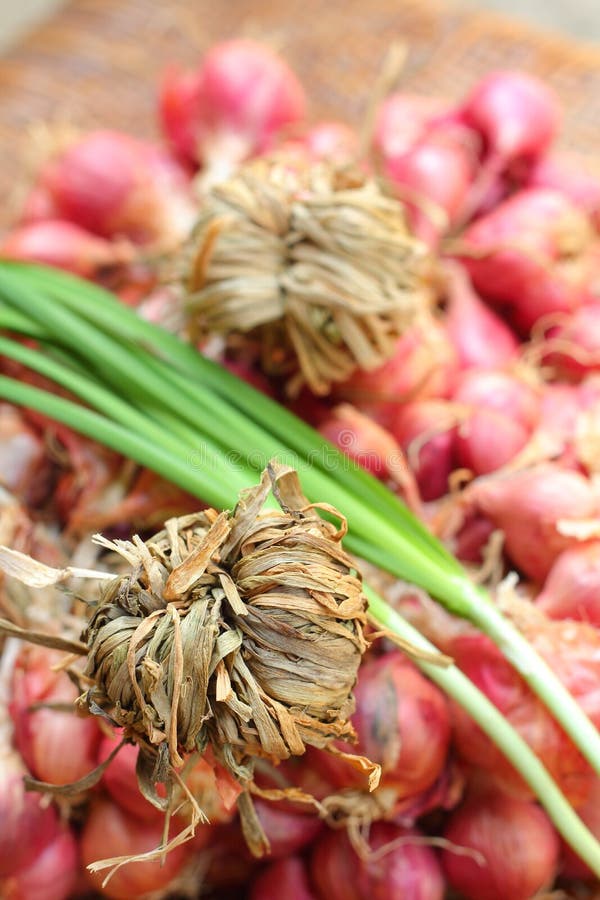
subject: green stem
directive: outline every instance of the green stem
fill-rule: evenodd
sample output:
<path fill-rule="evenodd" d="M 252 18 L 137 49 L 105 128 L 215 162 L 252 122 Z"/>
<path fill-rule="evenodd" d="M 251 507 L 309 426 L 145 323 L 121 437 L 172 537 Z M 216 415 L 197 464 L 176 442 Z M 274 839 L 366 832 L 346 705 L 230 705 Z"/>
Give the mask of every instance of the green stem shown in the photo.
<path fill-rule="evenodd" d="M 439 685 L 447 695 L 453 697 L 473 718 L 512 764 L 532 790 L 565 840 L 596 874 L 600 878 L 600 844 L 582 822 L 545 768 L 529 747 L 493 705 L 463 674 L 456 666 L 443 666 L 415 658 L 416 663 L 428 677 Z M 431 652 L 437 649 L 372 590 L 365 584 L 365 592 L 368 598 L 370 611 L 376 620 L 398 636 L 413 644 L 416 648 Z"/>
<path fill-rule="evenodd" d="M 247 474 L 232 467 L 227 470 L 227 482 L 220 482 L 215 473 L 197 465 L 192 457 L 187 461 L 176 457 L 162 446 L 153 442 L 91 410 L 58 396 L 7 377 L 0 375 L 0 396 L 12 403 L 34 409 L 88 437 L 126 456 L 141 465 L 151 469 L 190 493 L 219 508 L 227 508 L 233 498 L 248 485 Z"/>
<path fill-rule="evenodd" d="M 423 524 L 409 513 L 399 499 L 380 482 L 359 466 L 353 463 L 317 432 L 282 406 L 200 354 L 192 347 L 158 326 L 144 320 L 103 289 L 56 270 L 20 263 L 0 262 L 0 273 L 19 272 L 21 282 L 26 279 L 51 294 L 54 300 L 64 304 L 74 313 L 81 315 L 121 340 L 128 340 L 154 350 L 176 370 L 185 374 L 197 384 L 209 389 L 239 411 L 245 420 L 251 419 L 276 438 L 279 445 L 284 445 L 330 476 L 334 472 L 337 483 L 355 493 L 357 489 L 362 500 L 381 510 L 388 510 L 392 521 L 397 520 L 411 533 L 411 540 L 422 545 L 448 566 L 460 571 L 459 564 L 440 542 L 434 540 Z"/>

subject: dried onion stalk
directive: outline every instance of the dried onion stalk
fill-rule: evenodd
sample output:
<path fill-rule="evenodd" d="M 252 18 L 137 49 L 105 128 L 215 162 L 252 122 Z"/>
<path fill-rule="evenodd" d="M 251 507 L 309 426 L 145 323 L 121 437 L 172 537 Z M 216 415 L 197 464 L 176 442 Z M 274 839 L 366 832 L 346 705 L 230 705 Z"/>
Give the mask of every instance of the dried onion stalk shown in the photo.
<path fill-rule="evenodd" d="M 95 682 L 81 700 L 90 712 L 104 711 L 144 748 L 156 750 L 156 772 L 183 765 L 183 755 L 211 747 L 216 760 L 248 790 L 252 787 L 254 759 L 261 756 L 275 762 L 303 753 L 307 744 L 323 748 L 336 739 L 354 737 L 349 718 L 354 708 L 352 693 L 366 641 L 362 631 L 366 620 L 366 601 L 355 565 L 339 544 L 345 530 L 321 518 L 303 495 L 295 471 L 271 466 L 263 474 L 259 485 L 243 493 L 233 513 L 209 510 L 168 521 L 163 530 L 147 541 L 101 541 L 126 559 L 132 572 L 110 582 L 83 635 L 89 652 L 84 674 Z M 250 847 L 259 854 L 262 840 L 247 793 L 239 805 Z M 357 756 L 356 763 L 375 786 L 380 768 Z M 262 509 L 272 487 L 281 510 Z"/>
<path fill-rule="evenodd" d="M 403 206 L 360 170 L 322 165 L 307 166 L 283 157 L 253 161 L 208 194 L 190 244 L 186 282 L 190 314 L 201 332 L 256 333 L 263 351 L 263 364 L 269 372 L 295 373 L 296 386 L 304 379 L 316 394 L 328 393 L 331 383 L 347 379 L 357 367 L 368 371 L 379 367 L 393 354 L 396 342 L 417 313 L 432 302 L 427 278 L 430 264 L 426 249 L 407 229 Z"/>

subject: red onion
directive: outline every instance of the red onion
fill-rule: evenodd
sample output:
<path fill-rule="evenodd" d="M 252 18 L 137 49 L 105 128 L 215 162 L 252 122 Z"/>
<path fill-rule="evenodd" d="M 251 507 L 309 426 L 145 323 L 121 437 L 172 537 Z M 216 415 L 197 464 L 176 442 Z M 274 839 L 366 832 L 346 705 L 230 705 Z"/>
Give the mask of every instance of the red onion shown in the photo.
<path fill-rule="evenodd" d="M 600 628 L 600 541 L 594 541 L 569 548 L 558 556 L 548 575 L 541 592 L 537 598 L 537 604 L 548 617 L 555 619 L 572 619 L 587 622 Z"/>
<path fill-rule="evenodd" d="M 357 133 L 343 122 L 333 121 L 323 121 L 315 124 L 305 133 L 303 141 L 314 160 L 327 160 L 338 163 L 348 162 L 356 159 L 359 153 L 359 142 Z"/>
<path fill-rule="evenodd" d="M 149 822 L 163 822 L 164 814 L 150 803 L 141 793 L 137 784 L 136 771 L 136 765 L 139 751 L 137 747 L 131 744 L 126 744 L 120 750 L 104 773 L 101 782 L 110 795 L 113 802 L 140 821 Z M 120 737 L 114 738 L 108 736 L 103 739 L 99 749 L 98 758 L 98 763 L 104 762 L 120 741 Z"/>
<path fill-rule="evenodd" d="M 119 265 L 129 261 L 131 255 L 127 247 L 111 243 L 70 222 L 52 218 L 47 220 L 22 225 L 8 234 L 0 245 L 0 257 L 40 263 L 68 271 L 85 278 L 94 278 L 105 268 Z"/>
<path fill-rule="evenodd" d="M 542 888 L 551 886 L 556 874 L 559 844 L 558 837 L 544 811 L 533 803 L 489 789 L 468 799 L 451 815 L 443 836 L 457 848 L 471 850 L 472 854 L 458 852 L 450 847 L 444 850 L 442 858 L 445 872 L 452 887 L 458 890 L 469 900 L 528 900 Z"/>
<path fill-rule="evenodd" d="M 466 229 L 462 237 L 467 250 L 462 261 L 472 277 L 475 289 L 485 297 L 498 303 L 507 304 L 517 327 L 526 332 L 543 316 L 560 312 L 569 312 L 578 307 L 586 296 L 590 262 L 585 258 L 591 251 L 591 227 L 585 214 L 563 195 L 550 189 L 532 188 L 517 193 L 477 220 Z"/>
<path fill-rule="evenodd" d="M 238 820 L 226 825 L 216 825 L 210 829 L 210 841 L 205 851 L 206 869 L 205 880 L 207 885 L 220 897 L 220 890 L 228 897 L 228 889 L 233 889 L 233 897 L 242 896 L 260 864 L 251 854 L 243 838 Z"/>
<path fill-rule="evenodd" d="M 600 306 L 596 303 L 588 303 L 576 309 L 562 322 L 548 329 L 542 343 L 546 348 L 542 358 L 543 364 L 550 366 L 561 377 L 578 380 L 588 373 L 600 371 Z"/>
<path fill-rule="evenodd" d="M 58 832 L 58 825 L 56 813 L 53 807 L 47 805 L 39 794 L 26 792 L 23 781 L 26 771 L 17 754 L 11 751 L 4 751 L 0 760 L 0 877 L 12 876 L 19 871 L 32 865 L 46 847 L 56 839 Z"/>
<path fill-rule="evenodd" d="M 499 368 L 513 361 L 517 353 L 518 343 L 516 336 L 505 322 L 481 300 L 473 289 L 466 273 L 462 267 L 457 265 L 446 270 L 446 293 L 447 297 L 446 314 L 444 322 L 447 332 L 456 350 L 462 368 L 493 369 Z"/>
<path fill-rule="evenodd" d="M 442 900 L 444 893 L 444 882 L 439 864 L 434 851 L 424 844 L 421 833 L 391 824 L 379 822 L 372 825 L 370 830 L 369 845 L 373 855 L 363 860 L 357 855 L 344 831 L 328 831 L 317 843 L 311 859 L 311 873 L 318 897 L 324 900 L 389 900 L 396 897 L 405 900 Z"/>
<path fill-rule="evenodd" d="M 453 405 L 444 400 L 424 399 L 398 406 L 396 414 L 390 425 L 390 432 L 398 441 L 405 454 L 416 479 L 421 497 L 425 501 L 436 500 L 448 491 L 448 479 L 455 466 L 456 411 Z"/>
<path fill-rule="evenodd" d="M 187 233 L 193 223 L 195 211 L 191 200 L 188 177 L 179 164 L 160 147 L 116 131 L 103 130 L 88 133 L 51 161 L 41 175 L 40 185 L 48 194 L 53 212 L 52 217 L 65 219 L 101 237 L 125 236 L 137 244 L 176 245 Z"/>
<path fill-rule="evenodd" d="M 481 634 L 465 632 L 454 637 L 446 649 L 464 673 L 490 700 L 531 747 L 572 803 L 576 805 L 584 800 L 594 775 L 590 767 L 543 705 L 489 639 Z M 600 699 L 598 692 L 600 633 L 591 627 L 574 622 L 541 622 L 536 619 L 528 637 L 594 722 L 600 722 Z M 451 702 L 455 745 L 462 759 L 486 772 L 500 785 L 526 798 L 531 794 L 521 779 L 500 752 L 460 706 Z"/>
<path fill-rule="evenodd" d="M 271 802 L 255 798 L 254 804 L 257 815 L 270 844 L 269 854 L 271 858 L 278 859 L 297 852 L 312 842 L 323 829 L 323 822 L 319 819 L 314 810 L 310 810 L 310 814 L 281 807 L 278 802 Z"/>
<path fill-rule="evenodd" d="M 351 719 L 358 736 L 357 745 L 344 745 L 345 750 L 362 754 L 381 765 L 382 773 L 378 793 L 389 817 L 393 814 L 406 798 L 414 798 L 432 786 L 441 775 L 446 763 L 450 739 L 450 722 L 447 703 L 440 691 L 419 672 L 399 651 L 394 650 L 362 664 L 355 690 L 356 710 Z M 327 753 L 320 755 L 319 766 L 339 790 L 364 786 L 364 774 L 354 771 L 348 763 Z"/>
<path fill-rule="evenodd" d="M 302 86 L 285 62 L 266 47 L 249 40 L 238 39 L 217 44 L 210 49 L 197 70 L 185 73 L 173 68 L 165 72 L 160 97 L 160 114 L 162 126 L 173 147 L 182 160 L 193 165 L 201 165 L 215 177 L 228 174 L 231 169 L 248 157 L 263 152 L 272 144 L 277 133 L 284 127 L 303 118 L 305 113 L 305 98 Z"/>
<path fill-rule="evenodd" d="M 398 445 L 390 433 L 371 419 L 348 404 L 344 404 L 335 408 L 330 415 L 319 427 L 320 433 L 354 461 L 380 479 L 391 477 L 400 465 L 402 455 Z"/>
<path fill-rule="evenodd" d="M 470 495 L 477 508 L 504 532 L 506 550 L 512 561 L 529 577 L 540 582 L 545 579 L 559 553 L 578 542 L 576 537 L 559 531 L 561 521 L 589 519 L 598 515 L 598 502 L 587 479 L 577 472 L 567 470 L 554 463 L 542 463 L 529 469 L 489 478 L 474 483 L 470 490 Z"/>
<path fill-rule="evenodd" d="M 542 81 L 524 72 L 507 70 L 491 72 L 478 82 L 466 99 L 462 108 L 462 115 L 467 124 L 481 133 L 485 141 L 488 155 L 496 157 L 506 164 L 522 159 L 536 159 L 541 156 L 555 137 L 559 125 L 560 113 L 557 98 Z"/>
<path fill-rule="evenodd" d="M 74 702 L 80 693 L 64 674 L 48 672 L 47 680 L 39 670 L 45 666 L 49 670 L 55 660 L 55 654 L 43 648 L 26 647 L 19 657 L 13 675 L 10 711 L 15 727 L 15 744 L 33 775 L 40 780 L 59 785 L 78 780 L 95 768 L 100 737 L 99 726 L 93 717 L 80 717 L 76 714 Z M 44 704 L 58 704 L 72 706 L 72 713 L 50 708 L 44 708 Z M 41 708 L 30 708 L 41 703 Z"/>
<path fill-rule="evenodd" d="M 398 341 L 394 356 L 380 368 L 372 372 L 358 371 L 345 383 L 336 387 L 336 395 L 348 400 L 369 414 L 385 427 L 389 426 L 399 403 L 419 398 L 446 397 L 451 393 L 458 366 L 457 355 L 443 327 L 434 318 L 425 317 L 417 324 L 408 329 Z"/>
<path fill-rule="evenodd" d="M 487 518 L 474 511 L 470 511 L 466 516 L 462 525 L 454 537 L 453 552 L 461 561 L 481 564 L 483 560 L 484 549 L 495 529 L 494 524 Z"/>
<path fill-rule="evenodd" d="M 459 377 L 452 399 L 457 403 L 483 410 L 490 410 L 508 417 L 531 432 L 538 424 L 540 403 L 539 391 L 515 375 L 503 371 L 470 369 Z"/>
<path fill-rule="evenodd" d="M 473 173 L 472 153 L 458 141 L 452 140 L 446 135 L 436 133 L 418 143 L 401 156 L 389 156 L 385 161 L 383 169 L 385 175 L 391 181 L 406 204 L 410 224 L 414 233 L 429 245 L 435 247 L 442 235 L 448 231 L 462 209 L 470 187 Z"/>
<path fill-rule="evenodd" d="M 63 827 L 52 841 L 39 854 L 32 862 L 4 882 L 0 882 L 0 890 L 3 900 L 68 900 L 73 896 L 78 874 L 78 857 L 77 846 L 74 836 L 67 827 Z M 26 837 L 21 835 L 22 840 Z"/>
<path fill-rule="evenodd" d="M 585 165 L 577 157 L 557 156 L 552 155 L 539 158 L 530 170 L 527 177 L 527 187 L 550 188 L 561 192 L 587 213 L 597 224 L 600 213 L 600 181 L 591 174 L 585 170 Z"/>
<path fill-rule="evenodd" d="M 358 736 L 358 751 L 382 766 L 381 788 L 393 788 L 398 800 L 419 793 L 432 785 L 440 775 L 446 761 L 450 737 L 450 724 L 446 700 L 439 690 L 418 671 L 400 652 L 394 650 L 377 659 L 368 660 L 361 666 L 355 691 L 356 709 L 352 721 Z"/>
<path fill-rule="evenodd" d="M 27 425 L 18 409 L 8 404 L 0 403 L 0 471 L 2 475 L 2 485 L 12 494 L 22 499 L 33 507 L 49 494 L 51 478 L 51 468 L 42 439 L 34 430 Z"/>
<path fill-rule="evenodd" d="M 527 444 L 530 436 L 528 430 L 521 424 L 508 416 L 490 409 L 481 408 L 473 410 L 458 427 L 456 438 L 456 457 L 460 466 L 468 469 L 476 475 L 488 474 L 501 468 L 510 462 Z"/>
<path fill-rule="evenodd" d="M 107 858 L 141 854 L 153 850 L 159 846 L 162 840 L 163 822 L 146 823 L 132 817 L 106 799 L 97 799 L 91 807 L 81 835 L 80 846 L 83 866 Z M 159 861 L 137 862 L 127 864 L 120 868 L 109 881 L 105 888 L 100 887 L 110 870 L 103 870 L 95 873 L 87 872 L 89 884 L 102 895 L 120 900 L 130 900 L 168 887 L 180 873 L 185 863 L 195 849 L 190 842 L 177 847 L 167 854 L 162 866 Z"/>
<path fill-rule="evenodd" d="M 286 154 L 298 154 L 314 161 L 324 160 L 340 164 L 348 163 L 358 159 L 360 151 L 358 134 L 343 122 L 333 121 L 321 121 L 312 126 L 297 137 L 286 140 L 276 148 L 277 152 L 282 152 Z"/>
<path fill-rule="evenodd" d="M 291 856 L 273 863 L 261 871 L 254 881 L 249 896 L 249 900 L 273 900 L 277 898 L 284 900 L 318 900 L 311 888 L 303 861 L 297 857 Z"/>
<path fill-rule="evenodd" d="M 562 383 L 551 383 L 545 385 L 540 399 L 540 430 L 564 445 L 572 440 L 575 434 L 578 416 L 581 410 L 581 397 L 576 386 Z"/>
<path fill-rule="evenodd" d="M 449 110 L 447 102 L 442 98 L 424 96 L 399 92 L 390 94 L 379 107 L 376 115 L 373 138 L 373 149 L 385 164 L 387 160 L 401 157 L 409 151 L 422 139 L 429 135 L 437 126 L 448 118 Z"/>

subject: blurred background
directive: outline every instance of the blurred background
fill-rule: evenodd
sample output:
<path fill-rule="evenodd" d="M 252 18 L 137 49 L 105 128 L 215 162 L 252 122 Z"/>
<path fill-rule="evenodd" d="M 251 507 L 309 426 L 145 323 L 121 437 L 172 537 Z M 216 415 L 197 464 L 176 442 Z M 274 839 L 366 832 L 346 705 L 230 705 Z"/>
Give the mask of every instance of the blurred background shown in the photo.
<path fill-rule="evenodd" d="M 529 22 L 542 28 L 561 32 L 589 42 L 600 42 L 600 6 L 597 0 L 519 0 L 462 0 L 479 8 L 488 8 Z M 66 0 L 0 0 L 0 51 L 14 42 L 29 29 L 42 19 L 50 15 L 63 4 Z"/>

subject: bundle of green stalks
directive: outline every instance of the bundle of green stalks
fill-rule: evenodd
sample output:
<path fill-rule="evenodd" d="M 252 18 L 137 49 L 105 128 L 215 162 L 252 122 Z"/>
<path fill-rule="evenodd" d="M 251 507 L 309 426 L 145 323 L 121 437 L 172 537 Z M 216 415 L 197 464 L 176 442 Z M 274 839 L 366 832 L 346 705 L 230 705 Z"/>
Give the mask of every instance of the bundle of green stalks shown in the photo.
<path fill-rule="evenodd" d="M 470 621 L 491 638 L 559 722 L 595 770 L 600 774 L 600 735 L 566 689 L 515 626 L 500 613 L 485 590 L 474 584 L 459 563 L 383 484 L 352 463 L 292 413 L 209 360 L 175 336 L 143 320 L 103 289 L 56 271 L 10 262 L 1 262 L 0 277 L 0 353 L 52 380 L 63 389 L 61 396 L 6 377 L 0 377 L 0 398 L 42 413 L 148 467 L 216 508 L 232 507 L 240 490 L 259 480 L 261 470 L 273 459 L 279 459 L 298 470 L 304 493 L 310 501 L 324 501 L 347 516 L 349 530 L 344 542 L 346 550 L 395 576 L 423 588 L 450 612 Z M 546 809 L 560 832 L 600 877 L 600 848 L 535 755 L 499 712 L 455 666 L 435 662 L 436 648 L 391 608 L 378 594 L 365 585 L 371 620 L 420 652 L 416 663 L 436 683 L 468 711 L 512 763 Z"/>

